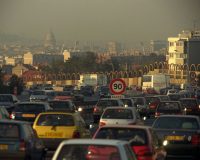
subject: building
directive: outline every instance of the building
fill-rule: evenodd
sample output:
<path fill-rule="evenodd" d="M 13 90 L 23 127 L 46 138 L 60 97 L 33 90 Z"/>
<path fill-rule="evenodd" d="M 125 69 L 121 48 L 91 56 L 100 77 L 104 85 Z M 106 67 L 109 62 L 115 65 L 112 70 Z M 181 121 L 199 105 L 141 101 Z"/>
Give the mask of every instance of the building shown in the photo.
<path fill-rule="evenodd" d="M 164 54 L 163 51 L 164 50 L 168 49 L 167 48 L 167 41 L 161 40 L 151 40 L 150 45 L 150 52 L 153 53 L 160 54 Z"/>
<path fill-rule="evenodd" d="M 108 54 L 113 55 L 118 55 L 121 51 L 121 47 L 120 43 L 116 42 L 108 42 L 107 46 L 107 50 Z"/>
<path fill-rule="evenodd" d="M 177 36 L 179 37 L 169 37 L 168 39 L 169 45 L 168 54 L 166 57 L 168 64 L 175 64 L 184 65 L 186 64 L 190 66 L 192 64 L 199 64 L 200 62 L 199 55 L 200 57 L 200 31 L 182 31 L 182 33 Z"/>
<path fill-rule="evenodd" d="M 46 65 L 50 64 L 55 61 L 62 61 L 63 63 L 64 59 L 64 55 L 50 54 L 32 54 L 31 52 L 27 52 L 29 53 L 24 54 L 24 64 L 28 64 L 33 66 L 37 66 L 43 64 L 41 65 Z"/>
<path fill-rule="evenodd" d="M 50 31 L 45 35 L 44 46 L 45 48 L 50 50 L 55 49 L 56 45 L 56 40 L 54 35 L 52 31 Z"/>
<path fill-rule="evenodd" d="M 63 54 L 64 58 L 64 62 L 66 62 L 70 57 L 70 52 L 68 50 L 64 50 Z"/>

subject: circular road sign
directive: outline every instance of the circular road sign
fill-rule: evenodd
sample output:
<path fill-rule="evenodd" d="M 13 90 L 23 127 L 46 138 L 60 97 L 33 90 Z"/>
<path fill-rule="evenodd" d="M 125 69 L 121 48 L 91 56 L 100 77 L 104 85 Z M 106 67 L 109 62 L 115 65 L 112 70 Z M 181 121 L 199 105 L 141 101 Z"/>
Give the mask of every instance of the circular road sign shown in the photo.
<path fill-rule="evenodd" d="M 114 79 L 110 82 L 109 87 L 112 94 L 119 95 L 124 93 L 126 89 L 126 85 L 124 81 L 125 80 L 119 79 Z"/>

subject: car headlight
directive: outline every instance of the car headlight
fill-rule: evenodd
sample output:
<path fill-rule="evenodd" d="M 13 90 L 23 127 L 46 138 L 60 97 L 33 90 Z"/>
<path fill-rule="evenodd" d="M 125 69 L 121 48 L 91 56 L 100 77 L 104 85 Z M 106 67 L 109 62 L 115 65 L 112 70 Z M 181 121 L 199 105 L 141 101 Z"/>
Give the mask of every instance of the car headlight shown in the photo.
<path fill-rule="evenodd" d="M 163 146 L 167 146 L 168 145 L 168 141 L 166 140 L 163 141 Z"/>
<path fill-rule="evenodd" d="M 80 112 L 84 111 L 83 110 L 83 108 L 79 107 L 78 110 Z"/>

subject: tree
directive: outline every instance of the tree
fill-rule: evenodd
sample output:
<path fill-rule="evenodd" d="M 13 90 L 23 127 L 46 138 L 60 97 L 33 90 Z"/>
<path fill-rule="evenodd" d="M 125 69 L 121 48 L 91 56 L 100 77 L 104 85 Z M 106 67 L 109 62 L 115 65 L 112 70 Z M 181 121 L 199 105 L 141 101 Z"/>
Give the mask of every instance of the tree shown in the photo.
<path fill-rule="evenodd" d="M 17 88 L 17 94 L 19 94 L 23 91 L 23 87 L 24 87 L 22 78 L 20 78 L 16 75 L 12 75 L 12 76 L 9 81 L 10 81 L 9 85 L 10 89 L 10 93 L 14 93 L 15 87 Z"/>

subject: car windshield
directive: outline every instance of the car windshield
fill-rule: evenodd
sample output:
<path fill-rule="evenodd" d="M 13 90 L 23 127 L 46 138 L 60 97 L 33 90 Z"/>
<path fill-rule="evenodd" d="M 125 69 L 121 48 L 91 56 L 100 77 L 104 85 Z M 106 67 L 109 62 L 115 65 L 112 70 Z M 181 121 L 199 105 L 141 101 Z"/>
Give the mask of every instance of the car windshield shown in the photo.
<path fill-rule="evenodd" d="M 75 124 L 74 125 L 74 120 L 72 115 L 62 114 L 44 114 L 40 116 L 37 122 L 37 125 L 40 126 L 74 126 Z"/>
<path fill-rule="evenodd" d="M 196 118 L 184 117 L 161 117 L 157 119 L 153 125 L 153 128 L 168 129 L 188 129 L 195 130 L 199 129 L 199 125 L 197 120 Z M 173 122 L 174 123 L 169 123 L 169 122 Z"/>
<path fill-rule="evenodd" d="M 56 92 L 56 96 L 71 96 L 71 92 Z"/>
<path fill-rule="evenodd" d="M 45 106 L 42 104 L 19 104 L 15 107 L 14 111 L 17 112 L 22 112 L 37 113 L 44 112 L 45 110 Z"/>
<path fill-rule="evenodd" d="M 145 130 L 144 129 L 132 128 L 101 128 L 97 133 L 95 137 L 95 139 L 117 139 L 121 140 L 130 141 L 132 146 L 133 145 L 137 146 L 146 145 L 148 143 L 147 136 L 147 134 Z"/>
<path fill-rule="evenodd" d="M 12 96 L 10 95 L 0 95 L 0 102 L 13 102 Z"/>
<path fill-rule="evenodd" d="M 175 102 L 169 103 L 162 103 L 162 102 L 158 105 L 157 110 L 157 112 L 180 112 L 181 110 L 181 108 L 179 104 Z"/>
<path fill-rule="evenodd" d="M 129 109 L 107 109 L 103 114 L 102 118 L 109 119 L 132 119 L 134 118 L 131 110 Z"/>
<path fill-rule="evenodd" d="M 9 138 L 18 139 L 19 137 L 19 129 L 18 125 L 14 124 L 4 123 L 0 123 L 0 139 L 4 139 Z"/>
<path fill-rule="evenodd" d="M 100 100 L 97 105 L 98 106 L 118 106 L 118 104 L 116 100 Z"/>
<path fill-rule="evenodd" d="M 61 150 L 58 156 L 58 160 L 89 160 L 87 159 L 94 160 L 122 160 L 120 156 L 120 153 L 117 147 L 110 145 L 94 145 L 80 144 L 76 145 L 70 144 L 72 145 L 64 145 Z"/>

